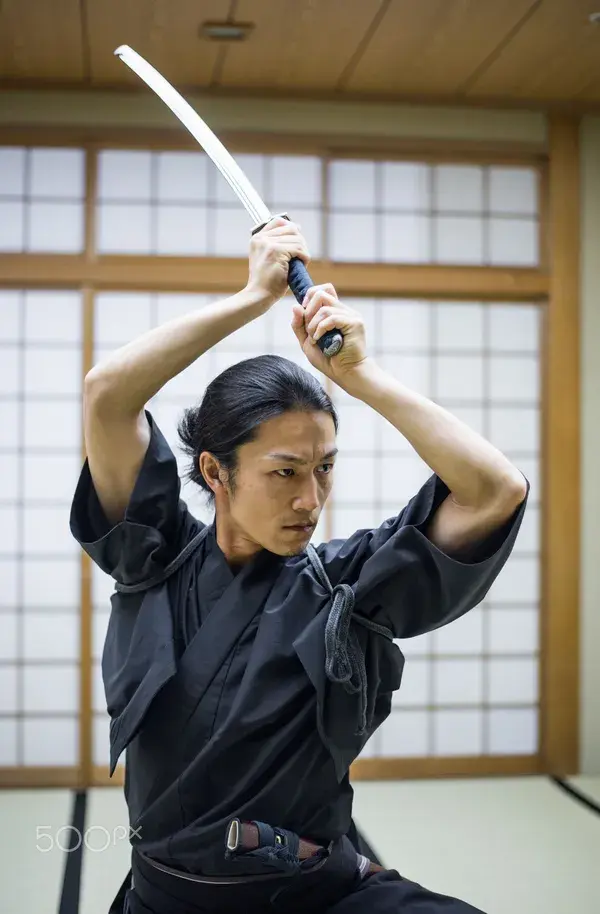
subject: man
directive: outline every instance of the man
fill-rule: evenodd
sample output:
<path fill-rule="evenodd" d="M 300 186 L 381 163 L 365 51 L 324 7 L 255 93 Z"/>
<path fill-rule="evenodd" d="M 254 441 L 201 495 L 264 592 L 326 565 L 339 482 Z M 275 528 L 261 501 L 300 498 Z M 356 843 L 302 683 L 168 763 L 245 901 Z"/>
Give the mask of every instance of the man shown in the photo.
<path fill-rule="evenodd" d="M 337 417 L 331 400 L 312 375 L 287 360 L 268 355 L 232 366 L 210 384 L 201 403 L 185 411 L 178 432 L 191 461 L 190 476 L 214 502 L 216 520 L 207 527 L 194 518 L 181 500 L 176 460 L 145 405 L 167 382 L 226 336 L 265 313 L 286 291 L 289 259 L 309 260 L 304 240 L 294 224 L 275 218 L 251 243 L 249 281 L 243 292 L 148 332 L 94 368 L 86 379 L 84 405 L 87 458 L 73 501 L 71 530 L 84 549 L 117 582 L 103 658 L 103 671 L 111 729 L 111 773 L 126 748 L 126 794 L 133 833 L 132 870 L 111 910 L 145 914 L 279 910 L 339 914 L 385 911 L 474 912 L 468 904 L 433 893 L 391 871 L 382 871 L 357 854 L 347 836 L 353 825 L 349 766 L 390 711 L 392 692 L 399 687 L 404 660 L 393 639 L 418 635 L 453 621 L 482 600 L 511 552 L 523 515 L 529 484 L 498 450 L 436 404 L 406 388 L 368 357 L 360 315 L 339 301 L 332 286 L 314 288 L 293 312 L 292 327 L 308 361 L 348 393 L 371 406 L 395 426 L 433 470 L 431 478 L 399 514 L 373 529 L 313 548 L 308 544 L 335 477 Z M 327 361 L 315 341 L 333 327 L 345 335 L 341 353 Z"/>

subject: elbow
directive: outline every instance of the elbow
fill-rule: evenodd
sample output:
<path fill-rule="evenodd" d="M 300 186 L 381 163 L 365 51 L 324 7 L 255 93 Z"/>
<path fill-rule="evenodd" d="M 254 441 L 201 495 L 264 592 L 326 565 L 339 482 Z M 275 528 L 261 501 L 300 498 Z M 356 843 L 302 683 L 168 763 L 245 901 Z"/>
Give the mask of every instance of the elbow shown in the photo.
<path fill-rule="evenodd" d="M 527 481 L 520 471 L 513 466 L 502 478 L 497 485 L 493 500 L 498 510 L 503 516 L 508 517 L 520 507 L 527 495 L 528 489 L 528 485 Z"/>

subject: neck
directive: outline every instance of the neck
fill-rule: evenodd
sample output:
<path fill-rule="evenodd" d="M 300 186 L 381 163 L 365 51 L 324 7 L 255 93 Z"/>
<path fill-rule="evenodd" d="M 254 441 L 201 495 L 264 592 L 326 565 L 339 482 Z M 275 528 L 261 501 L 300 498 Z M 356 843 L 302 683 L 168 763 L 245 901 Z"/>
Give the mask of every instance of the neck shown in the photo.
<path fill-rule="evenodd" d="M 233 522 L 230 516 L 215 512 L 215 526 L 216 540 L 219 547 L 230 567 L 235 571 L 249 562 L 261 551 L 262 547 L 245 535 Z"/>

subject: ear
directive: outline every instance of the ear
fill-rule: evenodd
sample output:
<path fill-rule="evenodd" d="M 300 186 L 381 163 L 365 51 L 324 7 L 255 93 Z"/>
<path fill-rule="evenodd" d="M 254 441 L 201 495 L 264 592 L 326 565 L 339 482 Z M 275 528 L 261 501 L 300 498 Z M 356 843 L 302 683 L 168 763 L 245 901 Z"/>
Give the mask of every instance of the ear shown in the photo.
<path fill-rule="evenodd" d="M 202 452 L 198 460 L 199 469 L 207 484 L 214 493 L 219 489 L 223 487 L 228 475 L 221 469 L 219 463 L 213 455 L 208 452 Z"/>

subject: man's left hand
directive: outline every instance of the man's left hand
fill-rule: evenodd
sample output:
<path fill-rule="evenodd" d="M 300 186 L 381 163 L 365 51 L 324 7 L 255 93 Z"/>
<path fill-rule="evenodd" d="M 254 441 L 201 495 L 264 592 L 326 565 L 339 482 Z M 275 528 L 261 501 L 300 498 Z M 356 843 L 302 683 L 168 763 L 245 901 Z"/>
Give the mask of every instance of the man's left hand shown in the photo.
<path fill-rule="evenodd" d="M 330 283 L 310 288 L 305 298 L 303 305 L 295 304 L 293 308 L 292 328 L 307 358 L 314 367 L 341 386 L 348 382 L 355 371 L 367 361 L 364 321 L 360 314 L 338 299 L 335 288 Z M 330 358 L 326 357 L 318 347 L 317 342 L 325 333 L 338 328 L 344 336 L 343 347 L 338 354 Z"/>

